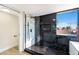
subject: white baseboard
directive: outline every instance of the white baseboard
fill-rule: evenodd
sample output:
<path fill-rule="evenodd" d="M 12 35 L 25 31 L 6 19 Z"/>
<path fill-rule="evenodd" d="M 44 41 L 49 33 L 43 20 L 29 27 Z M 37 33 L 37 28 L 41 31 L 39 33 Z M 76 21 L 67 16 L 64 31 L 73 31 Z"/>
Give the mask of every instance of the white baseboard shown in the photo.
<path fill-rule="evenodd" d="M 0 48 L 0 53 L 1 53 L 7 50 L 16 46 L 17 46 L 17 44 L 13 44 L 13 45 L 8 46 L 4 48 Z"/>

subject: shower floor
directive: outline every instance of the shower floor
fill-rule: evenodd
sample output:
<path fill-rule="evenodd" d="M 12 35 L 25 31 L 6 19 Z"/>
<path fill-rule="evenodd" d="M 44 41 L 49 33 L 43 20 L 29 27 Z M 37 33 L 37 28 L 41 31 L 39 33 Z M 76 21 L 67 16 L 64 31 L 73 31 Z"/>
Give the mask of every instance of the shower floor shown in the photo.
<path fill-rule="evenodd" d="M 65 51 L 56 49 L 55 48 L 51 48 L 44 46 L 38 46 L 34 45 L 36 46 L 32 46 L 30 47 L 25 49 L 26 52 L 27 50 L 31 52 L 29 53 L 37 53 L 45 55 L 67 55 L 67 53 Z"/>

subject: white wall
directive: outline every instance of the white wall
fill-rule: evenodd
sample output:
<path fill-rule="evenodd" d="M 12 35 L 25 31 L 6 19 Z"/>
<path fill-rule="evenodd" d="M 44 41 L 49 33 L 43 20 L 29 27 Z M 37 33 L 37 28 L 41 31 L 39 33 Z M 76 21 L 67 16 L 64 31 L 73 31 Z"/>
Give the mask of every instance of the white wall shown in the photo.
<path fill-rule="evenodd" d="M 18 45 L 19 33 L 19 22 L 18 17 L 7 13 L 3 12 L 0 11 L 0 52 L 4 52 L 3 51 L 12 47 Z M 16 37 L 13 36 L 16 35 Z"/>

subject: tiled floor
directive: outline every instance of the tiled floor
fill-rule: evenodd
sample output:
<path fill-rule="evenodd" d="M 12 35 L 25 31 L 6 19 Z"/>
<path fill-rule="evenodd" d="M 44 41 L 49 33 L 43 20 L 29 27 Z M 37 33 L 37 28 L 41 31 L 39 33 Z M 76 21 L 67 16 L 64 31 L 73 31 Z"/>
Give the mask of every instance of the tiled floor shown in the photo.
<path fill-rule="evenodd" d="M 0 55 L 32 55 L 26 52 L 19 52 L 19 50 L 14 47 L 15 48 L 12 48 L 4 52 L 0 53 Z"/>

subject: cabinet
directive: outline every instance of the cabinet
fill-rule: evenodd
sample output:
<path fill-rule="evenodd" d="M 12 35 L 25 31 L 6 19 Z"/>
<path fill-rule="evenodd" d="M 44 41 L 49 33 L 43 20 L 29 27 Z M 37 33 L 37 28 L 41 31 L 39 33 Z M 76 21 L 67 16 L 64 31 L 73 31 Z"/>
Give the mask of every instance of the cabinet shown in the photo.
<path fill-rule="evenodd" d="M 72 55 L 79 55 L 79 42 L 71 41 L 69 43 L 69 54 Z"/>

